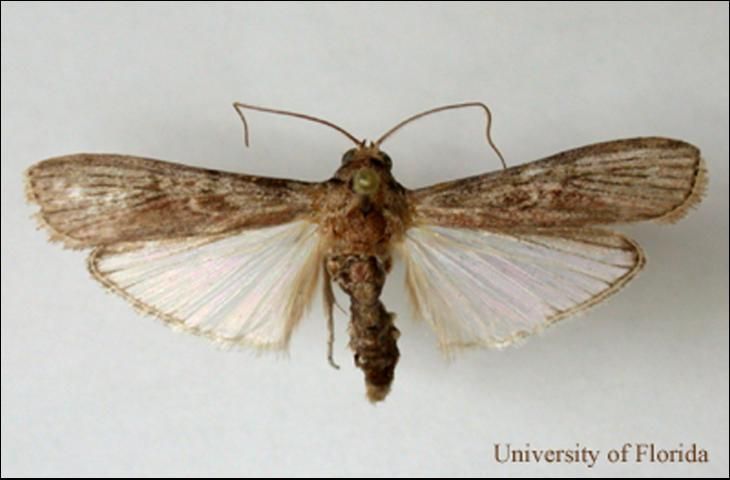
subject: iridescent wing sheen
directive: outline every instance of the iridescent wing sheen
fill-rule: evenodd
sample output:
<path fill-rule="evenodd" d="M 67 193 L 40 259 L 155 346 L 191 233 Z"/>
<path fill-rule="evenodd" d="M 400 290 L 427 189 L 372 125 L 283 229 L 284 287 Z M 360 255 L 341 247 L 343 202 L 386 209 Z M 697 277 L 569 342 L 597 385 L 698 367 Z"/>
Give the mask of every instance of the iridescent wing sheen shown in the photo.
<path fill-rule="evenodd" d="M 248 230 L 232 235 L 118 244 L 95 249 L 89 259 L 89 269 L 95 278 L 143 312 L 154 315 L 173 327 L 210 338 L 220 343 L 249 345 L 265 349 L 281 349 L 287 346 L 291 333 L 311 302 L 322 262 L 317 225 L 305 221 L 296 221 L 282 225 Z"/>
<path fill-rule="evenodd" d="M 446 351 L 461 347 L 476 346 L 503 347 L 538 331 L 550 324 L 599 302 L 620 288 L 640 270 L 645 260 L 638 245 L 618 234 L 602 230 L 560 231 L 543 233 L 505 234 L 473 229 L 430 226 L 423 226 L 408 230 L 399 250 L 405 262 L 407 287 L 412 304 L 418 316 L 427 320 L 436 332 L 441 348 Z"/>
<path fill-rule="evenodd" d="M 79 154 L 46 160 L 30 168 L 26 176 L 27 193 L 30 200 L 39 205 L 38 219 L 54 239 L 71 248 L 95 247 L 88 261 L 89 268 L 96 279 L 144 312 L 157 316 L 171 326 L 227 344 L 244 344 L 273 349 L 284 348 L 294 328 L 311 301 L 322 260 L 313 204 L 320 192 L 320 184 L 250 176 L 196 168 L 149 159 L 116 155 Z"/>
<path fill-rule="evenodd" d="M 79 154 L 50 159 L 34 165 L 26 172 L 26 189 L 29 200 L 41 206 L 37 217 L 42 226 L 49 230 L 52 238 L 71 248 L 85 248 L 122 242 L 143 241 L 234 233 L 239 230 L 280 224 L 304 217 L 311 213 L 313 203 L 319 189 L 319 184 L 252 176 L 209 170 L 136 157 L 99 154 Z"/>
<path fill-rule="evenodd" d="M 619 234 L 591 228 L 595 225 L 651 220 L 673 223 L 699 202 L 706 185 L 706 171 L 697 148 L 684 142 L 662 138 L 638 138 L 601 143 L 568 151 L 538 161 L 492 173 L 439 184 L 407 193 L 413 222 L 399 248 L 406 263 L 407 286 L 415 310 L 432 324 L 444 349 L 468 345 L 504 346 L 539 330 L 545 326 L 596 303 L 620 288 L 640 270 L 645 260 L 638 245 Z"/>
<path fill-rule="evenodd" d="M 408 199 L 412 209 L 414 223 L 499 230 L 546 228 L 565 228 L 649 220 L 672 223 L 685 215 L 689 208 L 698 203 L 706 185 L 706 172 L 698 149 L 686 142 L 663 138 L 637 138 L 596 144 L 568 151 L 537 161 L 504 170 L 439 184 L 409 192 Z"/>

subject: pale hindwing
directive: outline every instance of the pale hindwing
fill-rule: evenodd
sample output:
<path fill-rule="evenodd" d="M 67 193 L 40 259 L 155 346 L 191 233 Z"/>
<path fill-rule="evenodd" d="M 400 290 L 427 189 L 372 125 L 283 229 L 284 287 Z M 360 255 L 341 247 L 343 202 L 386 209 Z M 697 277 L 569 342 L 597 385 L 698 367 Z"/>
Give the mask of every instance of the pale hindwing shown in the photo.
<path fill-rule="evenodd" d="M 598 230 L 557 232 L 550 234 L 506 234 L 459 228 L 420 226 L 408 230 L 400 251 L 405 261 L 407 287 L 416 313 L 432 325 L 443 350 L 469 346 L 506 346 L 566 316 L 598 302 L 621 287 L 643 266 L 644 256 L 637 245 L 619 234 Z"/>
<path fill-rule="evenodd" d="M 273 227 L 246 230 L 234 235 L 182 240 L 158 241 L 99 248 L 93 252 L 89 260 L 90 270 L 97 279 L 145 312 L 159 317 L 172 326 L 228 344 L 241 344 L 270 349 L 285 348 L 293 330 L 311 302 L 321 264 L 321 256 L 317 226 L 304 220 Z"/>

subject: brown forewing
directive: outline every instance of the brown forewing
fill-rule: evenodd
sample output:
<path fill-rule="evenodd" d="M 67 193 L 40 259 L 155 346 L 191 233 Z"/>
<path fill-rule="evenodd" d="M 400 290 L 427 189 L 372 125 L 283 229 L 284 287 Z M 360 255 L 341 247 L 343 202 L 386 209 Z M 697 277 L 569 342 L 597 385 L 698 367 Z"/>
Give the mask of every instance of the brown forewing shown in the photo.
<path fill-rule="evenodd" d="M 450 226 L 492 229 L 499 230 L 545 228 L 566 228 L 647 220 L 674 222 L 683 216 L 691 206 L 699 201 L 706 183 L 706 172 L 698 149 L 686 142 L 663 138 L 636 138 L 595 144 L 560 153 L 538 161 L 500 171 L 439 184 L 408 192 L 414 222 Z"/>
<path fill-rule="evenodd" d="M 62 241 L 67 247 L 80 248 L 117 243 L 221 234 L 238 230 L 279 224 L 310 215 L 319 190 L 319 184 L 244 175 L 191 167 L 138 157 L 98 154 L 77 154 L 50 159 L 39 163 L 29 169 L 26 175 L 27 198 L 41 206 L 38 215 L 41 224 L 50 230 L 53 239 Z"/>

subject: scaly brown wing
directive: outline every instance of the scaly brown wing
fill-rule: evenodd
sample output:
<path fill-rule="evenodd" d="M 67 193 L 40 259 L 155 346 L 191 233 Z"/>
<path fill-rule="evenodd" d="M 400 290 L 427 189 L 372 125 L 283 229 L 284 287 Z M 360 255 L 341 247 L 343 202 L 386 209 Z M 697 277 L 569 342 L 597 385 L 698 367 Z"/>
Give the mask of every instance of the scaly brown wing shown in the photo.
<path fill-rule="evenodd" d="M 52 238 L 71 248 L 95 247 L 88 261 L 89 270 L 96 279 L 143 312 L 156 316 L 170 326 L 229 345 L 243 344 L 268 349 L 285 349 L 293 330 L 311 302 L 322 260 L 317 223 L 312 218 L 320 184 L 249 176 L 190 167 L 142 158 L 114 155 L 79 154 L 46 160 L 30 168 L 27 173 L 28 198 L 40 206 L 39 221 L 51 231 Z"/>
<path fill-rule="evenodd" d="M 409 192 L 413 223 L 398 248 L 405 262 L 407 286 L 415 311 L 432 325 L 444 350 L 468 346 L 505 346 L 534 333 L 559 320 L 598 303 L 625 285 L 642 267 L 645 259 L 638 244 L 619 234 L 590 227 L 594 225 L 645 220 L 675 222 L 700 200 L 706 181 L 706 173 L 698 149 L 684 142 L 659 138 L 641 138 L 597 144 L 557 154 L 549 158 L 502 171 L 449 182 Z"/>
<path fill-rule="evenodd" d="M 675 222 L 699 201 L 706 183 L 706 172 L 698 149 L 686 142 L 663 138 L 636 138 L 595 144 L 571 150 L 534 162 L 500 171 L 439 184 L 409 192 L 409 200 L 416 224 L 420 224 L 501 230 L 548 228 L 565 228 L 648 220 Z"/>
<path fill-rule="evenodd" d="M 233 232 L 241 229 L 275 225 L 306 217 L 310 212 L 320 184 L 244 175 L 197 168 L 137 157 L 100 154 L 77 154 L 45 160 L 31 167 L 25 175 L 28 199 L 40 206 L 38 217 L 42 225 L 49 229 L 53 240 L 61 240 L 66 247 L 81 248 L 127 242 L 214 235 Z"/>

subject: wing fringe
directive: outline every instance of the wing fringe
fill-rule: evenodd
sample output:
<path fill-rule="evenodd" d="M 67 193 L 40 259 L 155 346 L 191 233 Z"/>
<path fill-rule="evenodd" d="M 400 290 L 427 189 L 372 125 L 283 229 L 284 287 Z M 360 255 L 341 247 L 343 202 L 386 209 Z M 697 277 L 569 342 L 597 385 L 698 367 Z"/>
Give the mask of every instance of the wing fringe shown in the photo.
<path fill-rule="evenodd" d="M 672 210 L 660 217 L 653 219 L 654 222 L 664 224 L 673 224 L 685 217 L 692 209 L 696 208 L 703 198 L 706 193 L 708 185 L 708 173 L 704 159 L 700 157 L 696 167 L 694 177 L 691 188 L 683 202 Z"/>
<path fill-rule="evenodd" d="M 244 334 L 233 337 L 218 334 L 214 331 L 186 324 L 185 320 L 166 313 L 146 303 L 132 295 L 109 278 L 99 267 L 98 262 L 111 247 L 102 246 L 95 248 L 87 258 L 87 268 L 94 279 L 101 283 L 105 290 L 119 296 L 132 305 L 137 312 L 161 321 L 166 326 L 176 331 L 183 332 L 208 339 L 221 348 L 228 349 L 240 347 L 251 348 L 263 352 L 279 352 L 287 349 L 291 336 L 299 321 L 310 309 L 319 280 L 319 271 L 321 267 L 321 248 L 317 247 L 318 251 L 311 255 L 309 261 L 297 274 L 296 287 L 291 289 L 297 294 L 295 298 L 289 306 L 284 336 L 277 341 L 263 342 L 251 340 Z M 227 234 L 207 239 L 211 242 L 231 236 Z M 124 248 L 126 246 L 115 245 L 114 249 Z M 135 248 L 130 243 L 129 248 Z"/>
<path fill-rule="evenodd" d="M 467 342 L 439 340 L 439 348 L 445 356 L 450 357 L 457 351 L 468 348 L 483 347 L 502 349 L 509 346 L 518 345 L 529 336 L 539 334 L 548 327 L 568 317 L 575 316 L 602 302 L 620 290 L 642 270 L 646 263 L 646 257 L 641 247 L 634 241 L 619 233 L 602 229 L 592 228 L 590 229 L 570 230 L 572 234 L 587 235 L 609 235 L 624 242 L 634 253 L 635 257 L 633 265 L 624 274 L 617 278 L 605 289 L 593 295 L 586 300 L 546 318 L 532 329 L 525 329 L 519 330 L 507 337 L 503 337 L 500 341 L 484 338 Z M 426 319 L 419 300 L 418 289 L 407 267 L 406 276 L 406 287 L 412 309 L 417 318 Z M 403 258 L 408 259 L 408 252 L 400 251 Z M 436 323 L 431 321 L 432 326 L 436 327 Z M 554 230 L 550 235 L 555 235 Z"/>
<path fill-rule="evenodd" d="M 41 203 L 38 198 L 32 183 L 32 172 L 37 166 L 31 166 L 23 173 L 24 183 L 24 192 L 26 201 L 31 204 L 37 205 L 40 209 L 30 215 L 36 224 L 36 229 L 41 230 L 46 232 L 49 242 L 61 244 L 64 248 L 74 250 L 81 250 L 91 247 L 87 243 L 73 238 L 54 228 L 45 218 Z"/>

